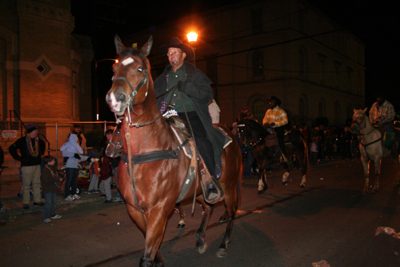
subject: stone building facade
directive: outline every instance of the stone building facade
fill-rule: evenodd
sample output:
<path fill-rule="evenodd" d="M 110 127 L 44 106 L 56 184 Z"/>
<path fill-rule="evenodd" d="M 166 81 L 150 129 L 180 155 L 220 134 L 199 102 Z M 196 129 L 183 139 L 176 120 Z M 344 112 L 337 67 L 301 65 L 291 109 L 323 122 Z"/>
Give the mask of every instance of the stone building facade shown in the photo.
<path fill-rule="evenodd" d="M 129 46 L 136 41 L 141 47 L 152 34 L 154 39 L 154 45 L 149 58 L 152 65 L 152 74 L 154 79 L 162 72 L 168 61 L 166 55 L 161 55 L 158 48 L 167 43 L 170 37 L 178 37 L 185 42 L 188 31 L 195 31 L 200 35 L 195 46 L 197 68 L 201 69 L 213 82 L 214 95 L 221 109 L 221 122 L 230 127 L 243 107 L 249 107 L 257 119 L 261 122 L 268 105 L 268 100 L 272 94 L 282 99 L 282 106 L 288 113 L 293 124 L 306 123 L 310 126 L 318 122 L 318 118 L 327 118 L 330 125 L 342 125 L 353 115 L 353 108 L 360 108 L 365 106 L 365 82 L 364 44 L 354 36 L 304 0 L 256 0 L 235 4 L 200 14 L 184 16 L 176 21 L 156 27 L 154 31 L 147 30 L 125 38 L 124 43 Z"/>
<path fill-rule="evenodd" d="M 1 121 L 5 121 L 14 120 L 14 111 L 25 122 L 67 122 L 83 120 L 94 120 L 94 111 L 91 107 L 91 63 L 93 59 L 93 52 L 90 38 L 72 34 L 74 27 L 74 18 L 71 13 L 71 5 L 70 0 L 2 0 L 0 4 L 0 85 L 1 89 L 0 102 Z"/>

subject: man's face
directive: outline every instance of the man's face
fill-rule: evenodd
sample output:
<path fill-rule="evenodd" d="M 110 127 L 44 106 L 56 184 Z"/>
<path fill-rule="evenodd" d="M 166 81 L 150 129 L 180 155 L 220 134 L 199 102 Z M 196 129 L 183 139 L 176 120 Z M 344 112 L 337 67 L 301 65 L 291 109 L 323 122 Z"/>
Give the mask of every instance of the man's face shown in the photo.
<path fill-rule="evenodd" d="M 270 102 L 271 108 L 277 107 L 276 106 L 276 101 L 275 100 L 271 100 Z"/>
<path fill-rule="evenodd" d="M 74 128 L 75 132 L 79 133 L 81 130 L 81 128 L 80 127 L 76 127 Z"/>
<path fill-rule="evenodd" d="M 170 64 L 174 70 L 176 70 L 180 68 L 183 65 L 185 57 L 186 57 L 186 53 L 181 50 L 180 48 L 170 47 L 167 54 Z"/>
<path fill-rule="evenodd" d="M 38 130 L 36 128 L 35 130 L 29 133 L 28 134 L 31 139 L 36 138 L 38 134 Z"/>

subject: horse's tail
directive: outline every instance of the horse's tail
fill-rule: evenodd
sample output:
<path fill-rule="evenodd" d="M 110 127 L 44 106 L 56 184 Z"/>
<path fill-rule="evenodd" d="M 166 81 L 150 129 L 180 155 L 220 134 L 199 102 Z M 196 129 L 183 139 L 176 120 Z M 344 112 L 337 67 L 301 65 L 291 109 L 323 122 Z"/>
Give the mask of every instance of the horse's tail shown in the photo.
<path fill-rule="evenodd" d="M 304 175 L 308 176 L 309 174 L 310 165 L 309 164 L 309 157 L 308 146 L 306 141 L 304 137 L 300 138 L 302 139 L 304 148 L 303 165 L 304 166 L 303 175 Z"/>
<path fill-rule="evenodd" d="M 241 163 L 240 165 L 240 169 L 239 176 L 236 189 L 236 196 L 235 207 L 235 211 L 239 209 L 238 208 L 241 204 L 243 199 L 242 192 L 242 181 L 243 167 Z"/>

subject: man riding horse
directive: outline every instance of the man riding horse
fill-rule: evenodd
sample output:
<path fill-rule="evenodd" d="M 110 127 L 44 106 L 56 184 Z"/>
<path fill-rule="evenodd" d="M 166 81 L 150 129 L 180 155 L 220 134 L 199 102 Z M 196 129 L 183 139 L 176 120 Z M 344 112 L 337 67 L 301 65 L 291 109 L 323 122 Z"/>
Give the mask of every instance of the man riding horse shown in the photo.
<path fill-rule="evenodd" d="M 381 126 L 386 133 L 384 143 L 385 147 L 392 150 L 392 153 L 395 153 L 396 147 L 393 147 L 397 144 L 393 143 L 395 137 L 395 133 L 393 123 L 395 116 L 395 111 L 393 106 L 390 102 L 386 100 L 385 96 L 381 93 L 377 95 L 377 100 L 372 106 L 369 113 L 369 117 L 371 124 Z"/>
<path fill-rule="evenodd" d="M 285 129 L 285 125 L 289 124 L 286 112 L 278 106 L 281 104 L 281 100 L 275 96 L 271 96 L 270 102 L 271 108 L 267 110 L 263 119 L 263 126 L 266 128 L 273 128 L 273 129 L 277 135 L 278 142 L 284 158 L 287 163 L 287 156 L 285 144 L 284 139 Z"/>
<path fill-rule="evenodd" d="M 156 95 L 159 96 L 157 100 L 161 113 L 165 112 L 167 108 L 172 106 L 181 118 L 186 121 L 187 126 L 194 136 L 196 145 L 210 175 L 214 177 L 218 177 L 220 173 L 221 157 L 225 137 L 213 127 L 211 118 L 208 109 L 208 104 L 213 98 L 213 93 L 210 80 L 204 73 L 197 69 L 192 64 L 188 62 L 194 55 L 194 50 L 189 46 L 183 43 L 177 38 L 171 38 L 169 44 L 160 48 L 161 51 L 167 55 L 170 65 L 167 66 L 162 74 L 156 79 L 154 83 Z M 206 199 L 212 200 L 218 197 L 218 192 L 212 182 L 207 185 Z M 211 179 L 216 183 L 217 179 Z"/>

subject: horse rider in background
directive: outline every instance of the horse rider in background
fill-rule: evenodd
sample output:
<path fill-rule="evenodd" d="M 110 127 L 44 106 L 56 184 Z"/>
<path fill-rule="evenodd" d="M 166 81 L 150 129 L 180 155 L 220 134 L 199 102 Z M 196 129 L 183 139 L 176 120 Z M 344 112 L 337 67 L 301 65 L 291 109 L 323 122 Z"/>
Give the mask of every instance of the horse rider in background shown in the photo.
<path fill-rule="evenodd" d="M 278 106 L 282 103 L 279 98 L 275 96 L 271 96 L 271 100 L 270 98 L 269 101 L 271 108 L 267 110 L 263 119 L 263 126 L 266 128 L 273 128 L 273 129 L 277 135 L 278 143 L 283 155 L 285 161 L 287 162 L 287 156 L 286 149 L 284 141 L 285 127 L 288 123 L 287 113 L 281 108 Z"/>
<path fill-rule="evenodd" d="M 372 106 L 369 113 L 369 118 L 372 124 L 375 125 L 381 126 L 386 133 L 384 135 L 384 146 L 388 149 L 392 149 L 392 155 L 394 158 L 397 154 L 396 151 L 395 142 L 393 142 L 395 138 L 395 133 L 393 123 L 395 117 L 395 113 L 394 106 L 390 102 L 386 100 L 385 96 L 382 94 L 377 94 L 377 100 Z"/>
<path fill-rule="evenodd" d="M 373 125 L 376 124 L 381 125 L 386 132 L 394 132 L 393 122 L 395 117 L 395 113 L 394 106 L 388 101 L 385 98 L 382 94 L 381 94 L 377 96 L 377 100 L 372 106 L 370 110 L 369 115 L 370 120 Z"/>

